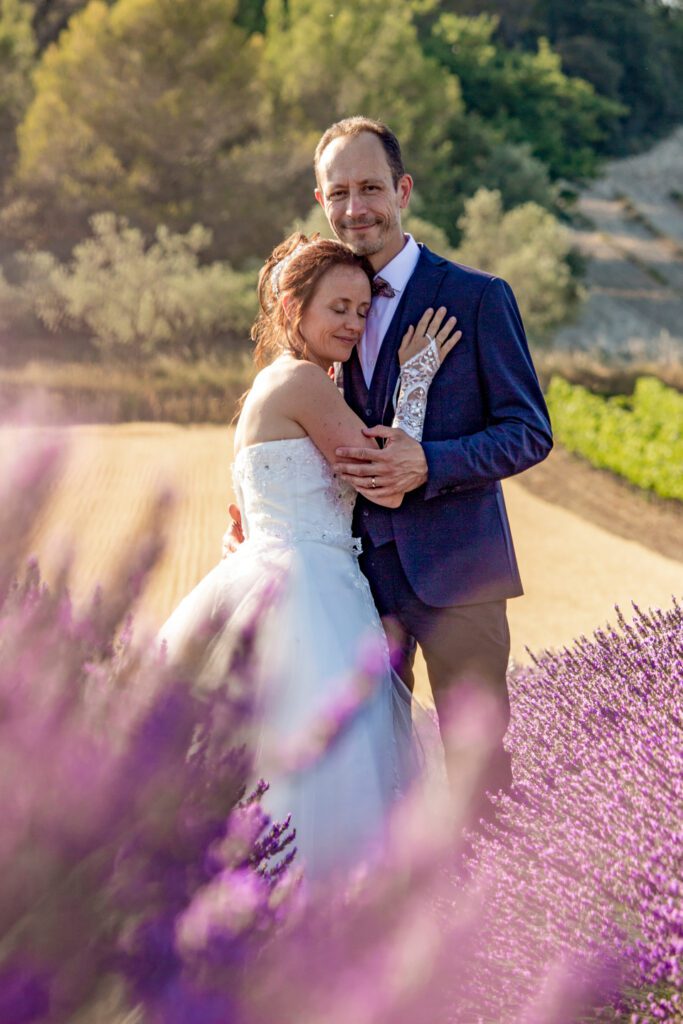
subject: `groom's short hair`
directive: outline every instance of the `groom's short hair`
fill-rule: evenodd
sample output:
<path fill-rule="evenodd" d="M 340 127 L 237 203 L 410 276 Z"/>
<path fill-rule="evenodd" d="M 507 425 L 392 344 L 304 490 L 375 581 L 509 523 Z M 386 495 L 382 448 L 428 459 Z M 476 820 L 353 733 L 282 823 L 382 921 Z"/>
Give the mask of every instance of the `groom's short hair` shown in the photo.
<path fill-rule="evenodd" d="M 406 173 L 398 139 L 388 126 L 382 122 L 363 116 L 353 116 L 332 124 L 324 133 L 317 144 L 314 157 L 314 170 L 319 184 L 319 166 L 323 151 L 335 139 L 347 136 L 356 136 L 366 132 L 374 134 L 379 140 L 384 148 L 391 173 L 394 186 L 397 186 L 399 180 Z"/>

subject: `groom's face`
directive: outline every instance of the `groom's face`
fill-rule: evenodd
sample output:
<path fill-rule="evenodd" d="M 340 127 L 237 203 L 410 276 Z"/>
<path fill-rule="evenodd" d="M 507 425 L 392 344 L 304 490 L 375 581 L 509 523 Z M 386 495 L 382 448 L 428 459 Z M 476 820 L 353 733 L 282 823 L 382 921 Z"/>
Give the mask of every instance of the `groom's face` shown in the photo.
<path fill-rule="evenodd" d="M 407 206 L 412 186 L 412 179 L 406 174 L 394 185 L 387 156 L 380 140 L 368 131 L 355 136 L 344 136 L 333 140 L 322 153 L 318 169 L 319 185 L 316 194 L 337 237 L 357 254 L 368 256 L 377 271 L 386 264 L 403 248 L 404 240 L 400 219 L 401 210 Z"/>

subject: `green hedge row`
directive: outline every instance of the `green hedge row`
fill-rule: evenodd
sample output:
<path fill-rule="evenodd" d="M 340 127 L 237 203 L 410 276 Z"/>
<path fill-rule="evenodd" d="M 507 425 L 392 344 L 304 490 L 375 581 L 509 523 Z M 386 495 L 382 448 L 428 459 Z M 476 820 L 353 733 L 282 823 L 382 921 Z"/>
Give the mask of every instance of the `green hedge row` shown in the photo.
<path fill-rule="evenodd" d="M 558 377 L 552 377 L 546 394 L 556 439 L 567 449 L 584 457 L 596 467 L 609 469 L 639 487 L 651 491 L 664 498 L 683 500 L 683 394 L 651 377 L 637 379 L 633 395 L 607 398 L 593 394 L 580 385 L 573 385 Z"/>

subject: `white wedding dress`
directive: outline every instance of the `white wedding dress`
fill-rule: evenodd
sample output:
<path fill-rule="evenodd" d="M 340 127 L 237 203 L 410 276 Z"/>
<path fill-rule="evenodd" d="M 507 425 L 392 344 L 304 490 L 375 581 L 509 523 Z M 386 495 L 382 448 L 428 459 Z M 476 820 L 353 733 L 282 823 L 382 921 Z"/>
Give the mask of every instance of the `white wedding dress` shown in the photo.
<path fill-rule="evenodd" d="M 305 864 L 309 877 L 319 877 L 372 856 L 394 801 L 408 787 L 422 760 L 421 744 L 411 722 L 411 694 L 390 667 L 386 638 L 366 580 L 358 565 L 359 544 L 352 537 L 350 526 L 356 492 L 335 478 L 326 460 L 308 437 L 266 442 L 243 448 L 237 455 L 232 472 L 246 541 L 212 570 L 181 603 L 160 631 L 171 659 L 196 640 L 207 620 L 224 615 L 225 625 L 213 642 L 205 668 L 205 685 L 212 686 L 223 680 L 239 632 L 259 617 L 258 665 L 254 673 L 257 725 L 255 741 L 255 774 L 265 776 L 271 785 L 262 803 L 274 820 L 283 820 L 290 811 L 296 832 L 297 862 Z M 370 693 L 326 750 L 317 758 L 306 750 L 324 728 L 342 718 L 355 682 L 369 670 L 377 676 Z M 288 767 L 286 753 L 295 750 L 299 764 Z"/>
<path fill-rule="evenodd" d="M 370 859 L 380 851 L 383 831 L 396 800 L 424 770 L 427 745 L 430 759 L 440 743 L 435 715 L 418 706 L 391 666 L 386 638 L 367 582 L 358 565 L 359 542 L 352 537 L 351 524 L 356 491 L 338 480 L 310 437 L 261 442 L 241 449 L 234 460 L 233 479 L 246 539 L 235 552 L 222 560 L 179 605 L 160 632 L 172 660 L 189 644 L 196 645 L 208 620 L 221 615 L 226 622 L 211 641 L 202 675 L 207 686 L 221 685 L 241 633 L 258 619 L 257 665 L 251 677 L 256 710 L 254 779 L 264 776 L 271 785 L 262 802 L 265 809 L 277 822 L 290 814 L 296 831 L 297 863 L 304 864 L 308 878 L 320 878 Z M 368 681 L 368 672 L 375 682 L 360 700 L 358 684 Z M 327 746 L 320 738 L 334 732 L 339 732 Z"/>

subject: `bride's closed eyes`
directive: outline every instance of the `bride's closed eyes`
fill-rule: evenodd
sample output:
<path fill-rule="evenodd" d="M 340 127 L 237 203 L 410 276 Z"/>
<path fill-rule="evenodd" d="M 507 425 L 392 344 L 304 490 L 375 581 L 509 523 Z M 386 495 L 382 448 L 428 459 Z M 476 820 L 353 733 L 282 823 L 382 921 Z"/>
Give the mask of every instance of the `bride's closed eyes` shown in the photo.
<path fill-rule="evenodd" d="M 357 315 L 363 319 L 366 319 L 369 311 L 369 305 L 364 305 L 356 310 Z M 340 315 L 346 315 L 349 311 L 347 306 L 338 307 L 330 306 L 331 311 Z"/>

